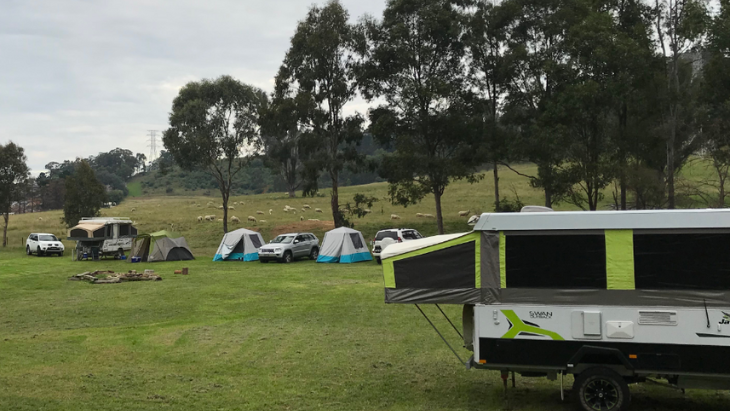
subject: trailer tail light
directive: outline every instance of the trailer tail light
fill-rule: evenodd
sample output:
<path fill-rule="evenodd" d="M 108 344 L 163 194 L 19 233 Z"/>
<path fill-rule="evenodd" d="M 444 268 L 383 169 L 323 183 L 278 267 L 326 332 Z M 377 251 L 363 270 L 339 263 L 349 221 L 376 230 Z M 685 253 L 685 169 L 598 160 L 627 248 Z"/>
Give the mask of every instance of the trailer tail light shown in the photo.
<path fill-rule="evenodd" d="M 484 359 L 480 359 L 478 362 L 481 364 L 486 364 L 487 361 Z"/>
<path fill-rule="evenodd" d="M 398 237 L 398 239 L 397 239 L 400 244 L 402 242 L 402 238 Z"/>
<path fill-rule="evenodd" d="M 630 354 L 629 357 L 631 359 L 636 359 L 638 358 L 636 354 Z"/>

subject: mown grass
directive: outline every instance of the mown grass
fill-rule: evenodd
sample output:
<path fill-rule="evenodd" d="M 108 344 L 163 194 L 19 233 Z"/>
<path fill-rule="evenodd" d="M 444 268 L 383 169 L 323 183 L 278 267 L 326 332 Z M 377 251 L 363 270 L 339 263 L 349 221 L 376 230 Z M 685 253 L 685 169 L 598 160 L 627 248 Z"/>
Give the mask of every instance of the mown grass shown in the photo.
<path fill-rule="evenodd" d="M 27 257 L 18 249 L 0 255 L 0 410 L 315 410 L 379 410 L 570 410 L 573 405 L 560 402 L 558 382 L 517 377 L 517 389 L 511 389 L 505 401 L 498 372 L 463 369 L 412 305 L 384 305 L 380 269 L 373 262 L 350 265 L 325 265 L 303 260 L 289 265 L 249 263 L 212 263 L 208 257 L 189 262 L 132 264 L 120 261 L 78 262 L 56 257 Z M 634 386 L 634 410 L 726 410 L 729 398 L 727 393 L 693 391 L 684 396 L 677 392 L 646 386 Z M 164 281 L 97 285 L 67 281 L 68 276 L 85 270 L 102 269 L 123 270 L 151 268 L 164 277 Z M 458 338 L 443 320 L 435 317 L 439 326 L 457 346 Z M 184 265 L 190 268 L 189 276 L 171 274 Z M 447 307 L 448 314 L 458 320 L 459 306 Z M 437 314 L 433 308 L 426 307 L 429 314 Z"/>

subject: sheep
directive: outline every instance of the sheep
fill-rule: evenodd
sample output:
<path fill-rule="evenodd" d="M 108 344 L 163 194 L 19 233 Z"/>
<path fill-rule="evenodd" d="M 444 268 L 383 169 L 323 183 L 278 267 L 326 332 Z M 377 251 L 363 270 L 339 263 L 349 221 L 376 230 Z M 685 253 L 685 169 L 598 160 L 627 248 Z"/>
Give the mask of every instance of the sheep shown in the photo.
<path fill-rule="evenodd" d="M 223 205 L 221 205 L 216 208 L 220 209 L 224 209 Z"/>
<path fill-rule="evenodd" d="M 234 202 L 234 206 L 237 206 L 238 204 L 238 202 Z"/>
<path fill-rule="evenodd" d="M 302 213 L 303 212 L 306 212 L 306 208 L 301 208 Z"/>
<path fill-rule="evenodd" d="M 266 214 L 262 211 L 258 210 L 256 212 L 257 215 L 261 215 Z"/>
<path fill-rule="evenodd" d="M 416 213 L 416 217 L 420 218 L 424 217 L 424 214 L 420 213 Z"/>
<path fill-rule="evenodd" d="M 390 219 L 393 220 L 397 219 L 401 219 L 401 217 L 396 214 L 391 214 Z"/>
<path fill-rule="evenodd" d="M 264 219 L 258 221 L 261 223 L 265 223 L 268 221 L 266 220 L 262 220 Z"/>
<path fill-rule="evenodd" d="M 43 218 L 42 217 L 38 217 L 38 221 L 43 221 Z"/>
<path fill-rule="evenodd" d="M 423 216 L 427 218 L 435 218 L 435 216 L 431 214 L 424 214 Z"/>
<path fill-rule="evenodd" d="M 296 209 L 292 208 L 287 205 L 283 210 L 284 212 L 288 213 L 290 211 L 296 211 Z"/>
<path fill-rule="evenodd" d="M 248 216 L 247 219 L 247 221 L 252 222 L 257 222 L 257 219 L 253 216 Z"/>
<path fill-rule="evenodd" d="M 317 222 L 321 220 L 317 219 L 308 219 L 308 221 L 316 221 Z"/>
<path fill-rule="evenodd" d="M 234 223 L 239 223 L 240 221 L 240 219 L 238 217 L 234 216 L 231 217 L 231 222 Z"/>
<path fill-rule="evenodd" d="M 304 221 L 304 217 L 302 216 L 300 216 L 300 221 Z"/>
<path fill-rule="evenodd" d="M 310 205 L 306 204 L 304 204 L 303 207 L 305 209 L 310 209 L 311 207 Z"/>
<path fill-rule="evenodd" d="M 462 217 L 467 216 L 470 212 L 470 210 L 465 210 L 467 211 L 459 211 L 458 214 L 461 218 Z"/>
<path fill-rule="evenodd" d="M 231 210 L 235 210 L 235 207 L 233 206 L 228 206 L 228 209 Z"/>
<path fill-rule="evenodd" d="M 198 222 L 202 222 L 203 218 L 202 216 L 198 216 L 197 219 Z"/>
<path fill-rule="evenodd" d="M 317 213 L 323 213 L 323 211 L 319 208 L 315 208 L 314 212 L 315 211 Z"/>
<path fill-rule="evenodd" d="M 130 212 L 132 212 L 136 211 L 136 208 L 132 207 L 134 208 L 131 208 Z"/>
<path fill-rule="evenodd" d="M 372 212 L 370 209 L 367 208 L 363 210 L 365 214 L 368 214 Z"/>
<path fill-rule="evenodd" d="M 273 211 L 273 209 L 269 209 L 269 214 L 272 215 Z"/>
<path fill-rule="evenodd" d="M 217 222 L 223 222 L 223 219 L 219 219 L 221 218 L 217 219 Z"/>

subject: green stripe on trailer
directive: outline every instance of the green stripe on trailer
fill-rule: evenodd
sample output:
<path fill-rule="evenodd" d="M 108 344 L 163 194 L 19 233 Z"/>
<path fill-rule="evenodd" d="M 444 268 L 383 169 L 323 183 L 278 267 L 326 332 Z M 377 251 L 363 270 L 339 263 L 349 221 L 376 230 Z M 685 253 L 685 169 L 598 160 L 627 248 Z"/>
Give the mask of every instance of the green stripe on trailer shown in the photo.
<path fill-rule="evenodd" d="M 506 339 L 512 339 L 519 335 L 522 332 L 539 335 L 547 336 L 554 340 L 565 340 L 560 335 L 554 332 L 537 327 L 525 324 L 517 315 L 513 310 L 502 310 L 502 313 L 505 315 L 512 325 L 508 332 L 504 334 L 501 338 Z"/>
<path fill-rule="evenodd" d="M 606 271 L 607 289 L 620 290 L 635 290 L 634 262 L 633 235 L 633 230 L 605 230 L 606 260 Z"/>
<path fill-rule="evenodd" d="M 506 237 L 504 232 L 499 232 L 499 259 L 500 281 L 500 288 L 507 288 L 506 283 Z"/>

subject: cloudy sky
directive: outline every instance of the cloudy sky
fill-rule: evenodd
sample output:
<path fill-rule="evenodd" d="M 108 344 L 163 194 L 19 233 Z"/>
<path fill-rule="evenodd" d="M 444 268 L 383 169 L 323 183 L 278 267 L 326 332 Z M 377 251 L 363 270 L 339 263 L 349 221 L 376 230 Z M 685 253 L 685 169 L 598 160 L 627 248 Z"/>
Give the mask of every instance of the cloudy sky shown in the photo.
<path fill-rule="evenodd" d="M 189 81 L 227 74 L 268 91 L 272 90 L 274 76 L 283 58 L 298 21 L 304 18 L 313 1 L 302 0 L 36 0 L 0 0 L 2 4 L 0 15 L 0 145 L 12 140 L 25 148 L 29 165 L 36 175 L 48 162 L 85 157 L 120 147 L 149 155 L 147 130 L 164 130 L 171 103 L 181 86 Z M 341 0 L 353 20 L 366 13 L 380 16 L 386 0 Z M 367 107 L 360 101 L 350 109 L 364 111 Z"/>

